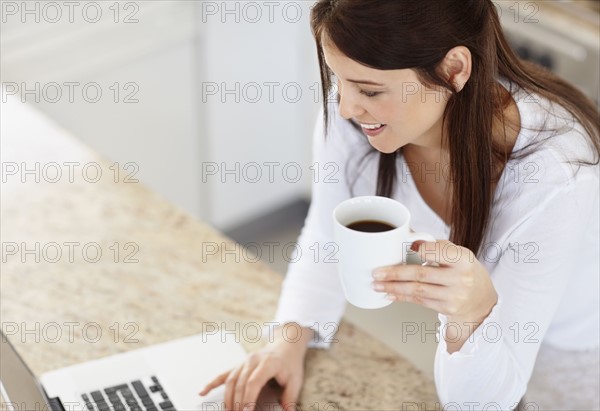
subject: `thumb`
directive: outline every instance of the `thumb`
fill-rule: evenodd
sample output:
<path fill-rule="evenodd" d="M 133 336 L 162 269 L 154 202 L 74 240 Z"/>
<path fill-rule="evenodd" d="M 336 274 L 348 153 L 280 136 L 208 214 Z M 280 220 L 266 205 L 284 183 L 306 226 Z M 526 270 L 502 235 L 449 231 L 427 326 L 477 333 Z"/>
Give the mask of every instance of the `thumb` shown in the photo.
<path fill-rule="evenodd" d="M 284 388 L 282 393 L 281 400 L 281 404 L 285 411 L 295 411 L 299 409 L 297 405 L 298 398 L 301 390 L 302 384 L 302 380 L 297 378 L 292 378 Z"/>

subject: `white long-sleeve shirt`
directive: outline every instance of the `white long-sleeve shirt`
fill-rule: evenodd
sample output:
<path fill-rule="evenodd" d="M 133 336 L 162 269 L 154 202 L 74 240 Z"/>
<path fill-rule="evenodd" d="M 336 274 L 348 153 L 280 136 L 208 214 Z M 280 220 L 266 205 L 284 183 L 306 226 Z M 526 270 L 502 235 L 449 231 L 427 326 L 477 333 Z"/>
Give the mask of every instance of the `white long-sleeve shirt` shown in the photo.
<path fill-rule="evenodd" d="M 443 330 L 447 323 L 445 316 L 441 314 L 434 370 L 435 383 L 441 403 L 467 409 L 478 409 L 493 402 L 501 409 L 511 409 L 524 395 L 542 342 L 563 350 L 586 350 L 598 347 L 600 338 L 599 276 L 600 272 L 599 170 L 597 166 L 579 168 L 564 161 L 568 159 L 593 159 L 592 148 L 584 136 L 584 129 L 561 107 L 537 95 L 512 89 L 521 116 L 521 128 L 513 152 L 531 143 L 547 137 L 553 127 L 563 127 L 529 157 L 508 162 L 497 188 L 491 213 L 491 224 L 484 241 L 486 251 L 477 257 L 488 271 L 499 297 L 490 314 L 456 353 L 448 354 Z M 311 347 L 327 348 L 345 309 L 346 302 L 339 282 L 333 238 L 332 211 L 338 203 L 353 196 L 375 194 L 378 157 L 375 153 L 360 161 L 370 147 L 366 137 L 340 116 L 336 104 L 330 104 L 330 126 L 327 138 L 323 137 L 322 119 L 316 123 L 313 146 L 314 166 L 322 170 L 312 188 L 312 203 L 298 242 L 299 255 L 296 262 L 290 264 L 283 286 L 275 320 L 279 323 L 295 322 L 315 330 L 319 338 L 310 343 Z M 449 239 L 450 227 L 423 201 L 402 156 L 397 157 L 397 181 L 393 197 L 407 206 L 411 213 L 411 227 L 414 231 L 431 233 L 436 239 Z M 508 88 L 508 83 L 502 78 L 499 82 Z M 348 186 L 354 182 L 352 193 Z"/>

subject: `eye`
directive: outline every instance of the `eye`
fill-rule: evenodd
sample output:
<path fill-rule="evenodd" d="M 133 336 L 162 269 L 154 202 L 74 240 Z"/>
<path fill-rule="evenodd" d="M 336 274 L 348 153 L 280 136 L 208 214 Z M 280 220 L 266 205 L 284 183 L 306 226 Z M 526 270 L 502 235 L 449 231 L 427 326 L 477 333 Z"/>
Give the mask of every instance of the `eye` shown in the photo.
<path fill-rule="evenodd" d="M 362 90 L 361 89 L 360 93 L 368 97 L 374 97 L 382 93 L 380 92 L 373 92 Z"/>

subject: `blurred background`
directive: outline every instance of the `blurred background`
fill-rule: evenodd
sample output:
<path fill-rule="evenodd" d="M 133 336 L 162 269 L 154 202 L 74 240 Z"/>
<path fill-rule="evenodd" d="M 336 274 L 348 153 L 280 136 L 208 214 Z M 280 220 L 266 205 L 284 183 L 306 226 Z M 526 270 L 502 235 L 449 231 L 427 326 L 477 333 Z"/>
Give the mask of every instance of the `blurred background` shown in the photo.
<path fill-rule="evenodd" d="M 3 86 L 3 101 L 11 94 L 42 111 L 74 136 L 188 213 L 220 230 L 241 243 L 273 241 L 283 244 L 296 240 L 310 202 L 310 183 L 316 172 L 327 174 L 328 170 L 311 162 L 311 142 L 316 115 L 322 102 L 315 48 L 309 26 L 311 1 L 202 1 L 198 0 L 106 1 L 2 1 L 0 78 Z M 516 52 L 524 59 L 532 60 L 567 79 L 600 104 L 600 1 L 515 1 L 495 1 L 506 33 Z M 434 338 L 412 344 L 401 342 L 389 324 L 389 318 L 411 317 L 433 325 L 437 318 L 434 312 L 407 304 L 396 304 L 376 313 L 349 308 L 346 317 L 366 329 L 415 362 L 428 374 L 432 373 Z M 287 261 L 277 254 L 265 262 L 285 276 Z"/>
<path fill-rule="evenodd" d="M 98 152 L 122 165 L 132 163 L 131 171 L 143 182 L 196 217 L 227 231 L 298 198 L 308 198 L 310 187 L 308 178 L 293 184 L 281 179 L 282 167 L 270 166 L 279 176 L 271 184 L 266 176 L 257 179 L 257 172 L 269 171 L 264 162 L 299 163 L 305 171 L 310 155 L 310 137 L 318 103 L 314 98 L 317 83 L 316 58 L 308 25 L 309 2 L 226 2 L 170 1 L 116 1 L 40 2 L 2 1 L 2 82 L 17 88 L 27 102 L 35 105 Z M 235 182 L 236 166 L 249 177 Z M 251 160 L 261 166 L 242 169 Z M 296 178 L 290 169 L 290 180 Z"/>

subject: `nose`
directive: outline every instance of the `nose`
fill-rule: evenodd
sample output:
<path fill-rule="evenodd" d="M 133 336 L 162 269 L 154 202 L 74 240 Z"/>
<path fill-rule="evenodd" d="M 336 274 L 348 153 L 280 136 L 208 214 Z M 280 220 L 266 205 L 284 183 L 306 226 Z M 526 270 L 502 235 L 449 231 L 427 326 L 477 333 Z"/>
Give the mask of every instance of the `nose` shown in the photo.
<path fill-rule="evenodd" d="M 339 111 L 341 116 L 346 119 L 357 118 L 361 116 L 364 112 L 364 110 L 357 102 L 355 96 L 352 96 L 350 92 L 343 92 L 340 88 L 339 93 Z"/>

